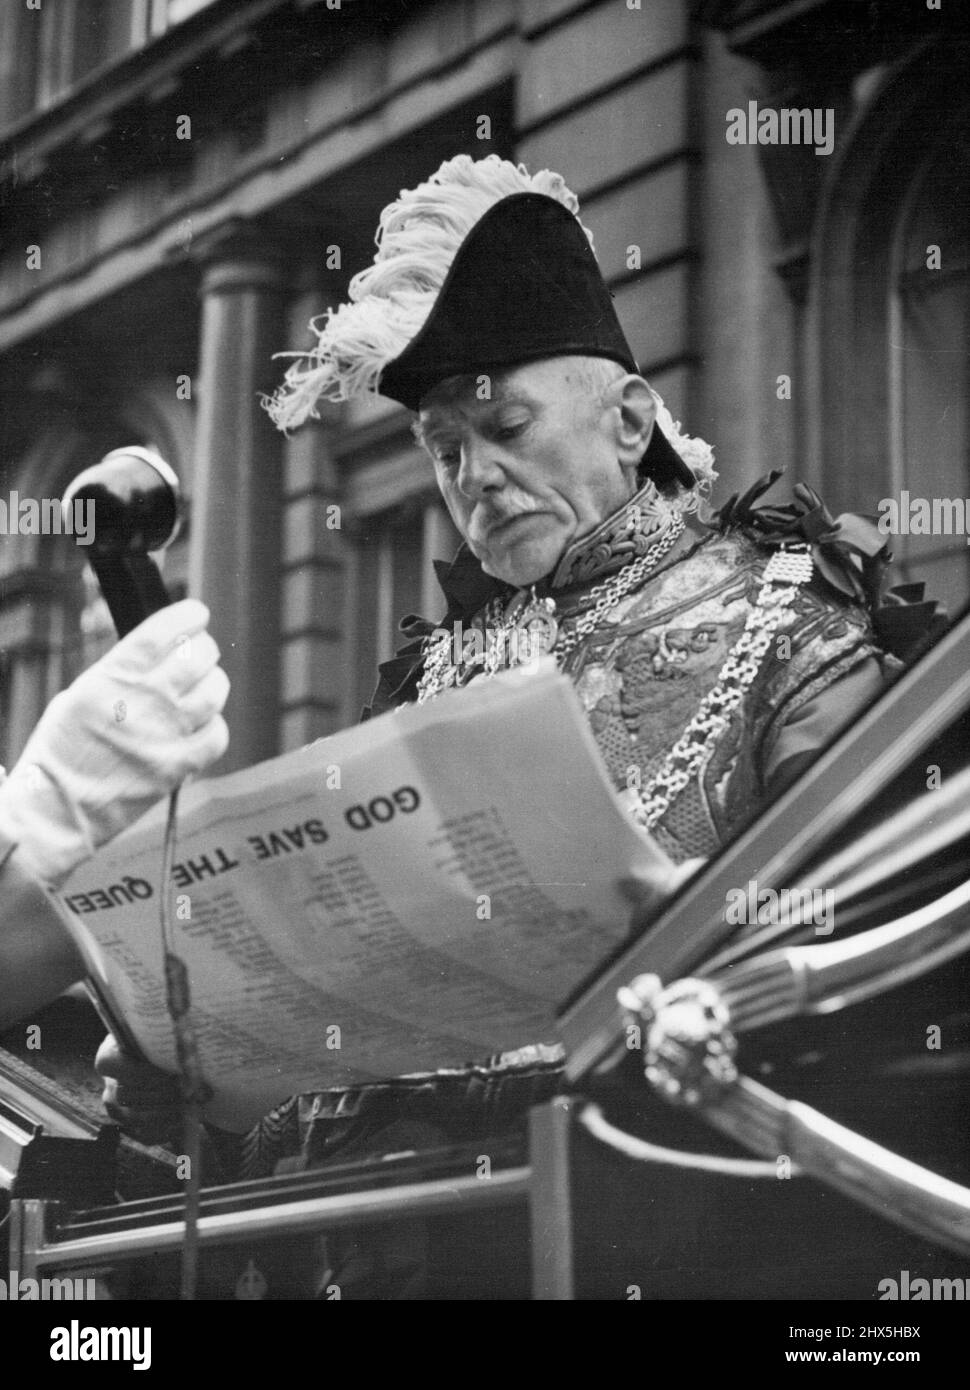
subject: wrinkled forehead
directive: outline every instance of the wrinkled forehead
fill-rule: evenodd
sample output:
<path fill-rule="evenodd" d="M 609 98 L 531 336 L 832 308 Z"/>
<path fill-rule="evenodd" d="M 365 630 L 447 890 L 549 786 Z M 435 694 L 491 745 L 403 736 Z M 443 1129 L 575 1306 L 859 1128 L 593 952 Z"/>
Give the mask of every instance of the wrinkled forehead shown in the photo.
<path fill-rule="evenodd" d="M 433 416 L 450 414 L 457 409 L 491 401 L 506 399 L 513 391 L 515 374 L 507 371 L 492 373 L 484 372 L 480 374 L 468 374 L 447 378 L 437 384 L 422 398 L 419 408 L 419 418 L 423 423 Z"/>
<path fill-rule="evenodd" d="M 535 407 L 568 397 L 566 374 L 568 359 L 553 358 L 495 371 L 449 377 L 436 384 L 421 400 L 418 421 L 423 429 L 473 411 L 483 411 L 494 405 L 517 401 Z"/>

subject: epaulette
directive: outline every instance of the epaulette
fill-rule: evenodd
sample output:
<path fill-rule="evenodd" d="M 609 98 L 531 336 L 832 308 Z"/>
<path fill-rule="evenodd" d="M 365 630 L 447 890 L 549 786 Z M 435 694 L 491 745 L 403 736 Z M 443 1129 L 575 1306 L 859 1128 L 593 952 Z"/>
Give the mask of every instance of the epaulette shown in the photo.
<path fill-rule="evenodd" d="M 922 582 L 885 589 L 885 572 L 893 557 L 876 516 L 845 513 L 833 517 L 816 491 L 805 483 L 795 484 L 790 504 L 754 505 L 782 476 L 781 470 L 773 470 L 740 494 L 734 494 L 712 515 L 711 524 L 723 532 L 738 528 L 758 543 L 772 549 L 796 542 L 810 545 L 816 577 L 843 598 L 865 605 L 869 612 L 876 638 L 883 649 L 909 664 L 941 635 L 947 624 L 947 611 L 939 601 L 926 598 Z"/>

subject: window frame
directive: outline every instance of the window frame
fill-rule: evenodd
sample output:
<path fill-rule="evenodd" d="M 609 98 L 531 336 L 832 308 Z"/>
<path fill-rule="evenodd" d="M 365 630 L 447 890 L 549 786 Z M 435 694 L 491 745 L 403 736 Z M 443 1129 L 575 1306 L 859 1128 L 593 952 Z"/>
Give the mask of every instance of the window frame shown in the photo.
<path fill-rule="evenodd" d="M 904 326 L 898 283 L 911 214 L 948 130 L 956 119 L 956 101 L 970 112 L 970 99 L 959 79 L 963 50 L 951 54 L 936 44 L 923 44 L 880 74 L 865 74 L 856 91 L 864 92 L 824 188 L 812 244 L 806 355 L 809 373 L 807 480 L 815 485 L 831 511 L 875 511 L 878 500 L 913 488 L 914 468 L 906 463 L 907 445 L 903 408 L 902 354 L 891 351 Z M 941 556 L 944 545 L 907 552 L 889 582 L 904 582 L 903 565 L 918 567 Z"/>
<path fill-rule="evenodd" d="M 442 617 L 446 605 L 432 564 L 435 559 L 451 560 L 462 539 L 448 516 L 429 461 L 411 433 L 409 414 L 379 401 L 369 409 L 357 406 L 361 418 L 334 433 L 333 452 L 343 481 L 342 496 L 346 529 L 351 541 L 344 630 L 348 641 L 346 723 L 356 721 L 361 707 L 370 700 L 378 678 L 377 665 L 391 658 L 403 642 L 398 625 L 410 610 L 434 622 Z M 400 517 L 403 509 L 411 513 L 420 551 L 418 592 L 413 603 L 396 593 L 393 521 Z M 373 621 L 373 668 L 365 675 L 360 651 L 362 626 Z M 373 589 L 373 618 L 362 610 L 362 597 Z"/>

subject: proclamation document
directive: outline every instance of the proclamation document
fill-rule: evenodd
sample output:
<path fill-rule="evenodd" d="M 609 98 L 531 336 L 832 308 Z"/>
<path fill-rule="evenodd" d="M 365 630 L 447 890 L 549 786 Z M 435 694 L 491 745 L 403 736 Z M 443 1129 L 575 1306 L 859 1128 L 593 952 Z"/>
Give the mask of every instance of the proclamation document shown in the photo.
<path fill-rule="evenodd" d="M 159 806 L 77 872 L 59 896 L 107 1015 L 160 1067 L 175 1071 L 174 1044 L 166 1004 L 159 914 L 161 894 L 169 894 L 178 955 L 186 962 L 204 1075 L 215 1093 L 206 1115 L 215 1123 L 240 1129 L 293 1092 L 459 1065 L 504 1049 L 555 1038 L 555 1007 L 625 938 L 629 913 L 616 881 L 663 855 L 621 810 L 571 683 L 549 659 L 421 706 L 410 706 L 252 768 L 183 789 L 171 882 L 161 884 L 165 807 Z"/>

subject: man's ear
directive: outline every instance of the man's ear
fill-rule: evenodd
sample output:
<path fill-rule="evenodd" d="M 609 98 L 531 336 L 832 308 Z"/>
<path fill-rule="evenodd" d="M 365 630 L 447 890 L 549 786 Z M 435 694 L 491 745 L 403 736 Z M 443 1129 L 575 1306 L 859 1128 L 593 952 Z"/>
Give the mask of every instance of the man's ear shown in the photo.
<path fill-rule="evenodd" d="M 607 402 L 613 411 L 612 419 L 618 460 L 623 468 L 636 470 L 651 438 L 657 411 L 656 402 L 647 382 L 640 375 L 628 374 L 610 385 Z"/>

